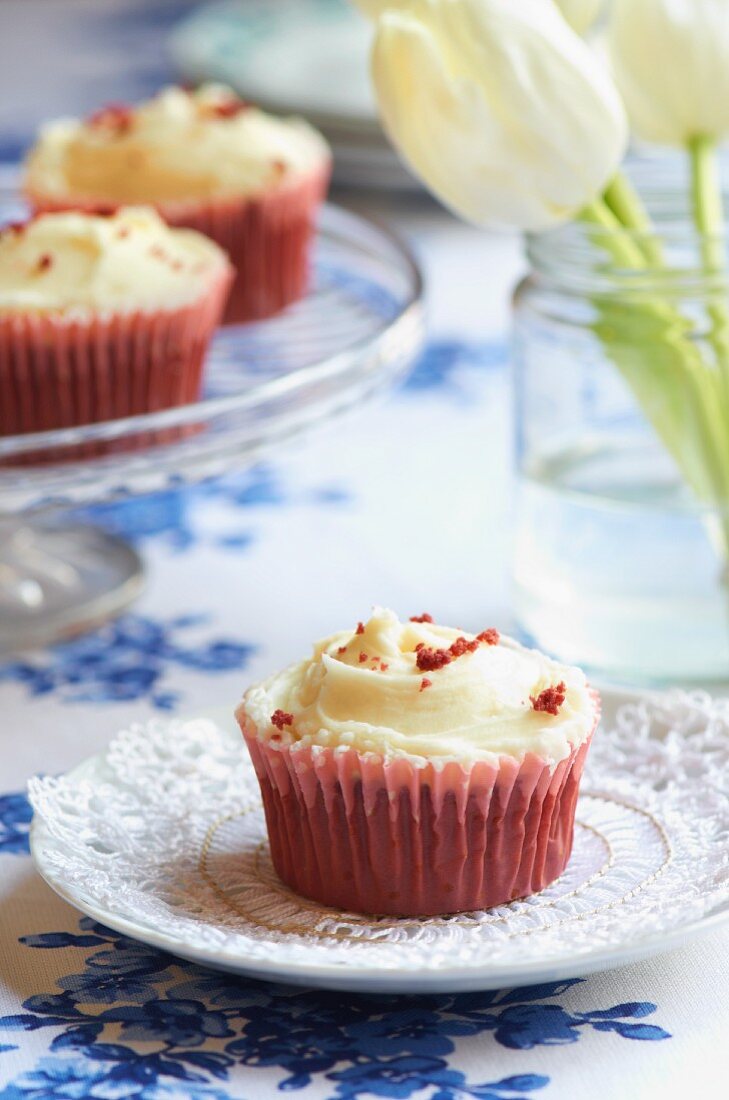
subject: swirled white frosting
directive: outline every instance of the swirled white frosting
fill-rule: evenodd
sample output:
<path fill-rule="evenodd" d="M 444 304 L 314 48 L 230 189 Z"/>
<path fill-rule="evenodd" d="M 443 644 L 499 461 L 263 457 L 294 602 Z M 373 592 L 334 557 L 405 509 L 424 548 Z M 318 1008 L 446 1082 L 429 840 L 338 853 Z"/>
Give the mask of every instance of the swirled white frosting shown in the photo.
<path fill-rule="evenodd" d="M 61 119 L 44 126 L 26 162 L 25 188 L 33 196 L 48 200 L 94 201 L 116 203 L 152 203 L 255 194 L 301 174 L 309 173 L 329 160 L 329 148 L 318 132 L 301 119 L 279 119 L 240 102 L 229 88 L 208 83 L 192 93 L 177 87 L 168 87 L 153 98 L 133 109 L 108 108 L 87 120 Z"/>
<path fill-rule="evenodd" d="M 229 264 L 224 252 L 206 237 L 192 230 L 170 229 L 152 209 L 126 207 L 111 217 L 74 212 L 42 215 L 25 224 L 0 230 L 0 311 L 56 311 L 71 310 L 117 312 L 148 311 L 173 308 L 197 300 L 209 286 L 212 274 L 225 271 Z"/>
<path fill-rule="evenodd" d="M 353 745 L 358 751 L 438 760 L 491 761 L 505 755 L 521 759 L 531 751 L 551 763 L 558 763 L 590 735 L 596 719 L 596 704 L 580 669 L 564 666 L 503 636 L 495 646 L 484 643 L 433 672 L 418 668 L 416 647 L 421 643 L 430 649 L 447 649 L 459 636 L 471 641 L 474 636 L 430 623 L 400 622 L 393 612 L 377 608 L 360 631 L 339 633 L 315 645 L 312 657 L 287 668 L 248 690 L 241 705 L 240 716 L 254 725 L 260 738 L 288 744 L 298 741 L 325 746 Z M 562 681 L 567 690 L 556 716 L 535 710 L 531 700 Z M 279 728 L 270 721 L 277 709 L 293 719 Z"/>

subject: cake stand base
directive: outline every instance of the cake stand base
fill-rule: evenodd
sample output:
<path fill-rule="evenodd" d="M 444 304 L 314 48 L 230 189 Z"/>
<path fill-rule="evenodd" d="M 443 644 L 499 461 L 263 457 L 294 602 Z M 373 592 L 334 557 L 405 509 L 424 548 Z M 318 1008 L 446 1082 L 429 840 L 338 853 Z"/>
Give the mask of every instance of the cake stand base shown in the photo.
<path fill-rule="evenodd" d="M 136 551 L 122 540 L 91 526 L 54 526 L 40 522 L 19 522 L 0 518 L 0 654 L 6 654 L 62 640 L 97 626 L 122 611 L 141 591 L 143 580 L 142 563 Z"/>

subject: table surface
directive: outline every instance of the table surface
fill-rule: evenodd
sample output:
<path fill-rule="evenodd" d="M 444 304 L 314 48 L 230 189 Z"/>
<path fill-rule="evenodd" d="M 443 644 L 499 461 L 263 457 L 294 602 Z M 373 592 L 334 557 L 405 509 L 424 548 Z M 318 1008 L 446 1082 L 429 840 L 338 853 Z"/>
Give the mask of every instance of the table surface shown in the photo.
<path fill-rule="evenodd" d="M 727 1071 L 729 932 L 722 932 L 647 963 L 589 978 L 494 994 L 388 998 L 312 992 L 225 977 L 170 958 L 90 923 L 50 892 L 33 870 L 27 843 L 29 811 L 23 788 L 30 774 L 62 772 L 103 747 L 116 730 L 157 713 L 192 714 L 213 706 L 234 706 L 246 684 L 305 652 L 312 640 L 365 616 L 374 602 L 476 628 L 510 621 L 508 585 L 511 439 L 506 337 L 510 288 L 522 267 L 514 239 L 478 235 L 421 199 L 353 198 L 346 201 L 387 218 L 410 238 L 428 277 L 429 335 L 427 347 L 408 381 L 384 400 L 332 423 L 249 474 L 238 474 L 206 487 L 96 511 L 95 519 L 130 537 L 142 551 L 147 569 L 147 589 L 132 613 L 90 636 L 0 666 L 0 1100 L 30 1097 L 263 1098 L 290 1091 L 305 1098 L 415 1097 L 435 1100 L 718 1095 Z M 115 56 L 104 92 L 101 60 L 80 91 L 56 75 L 57 85 L 35 83 L 23 123 L 0 114 L 0 150 L 15 151 L 43 101 L 68 110 L 82 97 L 117 98 L 121 86 L 133 96 L 166 76 L 161 41 L 181 5 L 128 3 L 107 6 L 122 33 L 109 44 L 107 24 L 91 3 L 4 3 L 0 55 L 17 60 L 2 79 L 24 88 L 18 57 L 41 12 L 50 14 L 43 55 L 63 13 L 66 39 L 87 42 L 93 31 Z M 119 68 L 143 30 L 143 71 Z"/>

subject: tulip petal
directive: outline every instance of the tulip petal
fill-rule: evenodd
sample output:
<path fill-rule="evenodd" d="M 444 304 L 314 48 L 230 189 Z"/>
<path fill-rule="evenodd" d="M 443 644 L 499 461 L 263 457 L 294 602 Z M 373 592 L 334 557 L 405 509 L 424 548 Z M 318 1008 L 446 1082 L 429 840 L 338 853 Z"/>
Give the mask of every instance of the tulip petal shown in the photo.
<path fill-rule="evenodd" d="M 721 0 L 614 0 L 610 26 L 610 46 L 615 74 L 636 133 L 647 141 L 671 145 L 685 145 L 692 137 L 703 136 L 721 140 L 729 136 L 729 4 Z"/>
<path fill-rule="evenodd" d="M 579 34 L 583 34 L 594 24 L 604 5 L 602 0 L 555 0 L 566 20 Z"/>
<path fill-rule="evenodd" d="M 415 0 L 404 9 L 386 11 L 378 22 L 373 55 L 373 75 L 384 126 L 412 168 L 445 204 L 475 224 L 507 225 L 539 230 L 568 219 L 603 190 L 624 155 L 627 129 L 622 103 L 609 77 L 552 4 L 537 0 L 520 0 L 518 8 L 508 0 Z"/>

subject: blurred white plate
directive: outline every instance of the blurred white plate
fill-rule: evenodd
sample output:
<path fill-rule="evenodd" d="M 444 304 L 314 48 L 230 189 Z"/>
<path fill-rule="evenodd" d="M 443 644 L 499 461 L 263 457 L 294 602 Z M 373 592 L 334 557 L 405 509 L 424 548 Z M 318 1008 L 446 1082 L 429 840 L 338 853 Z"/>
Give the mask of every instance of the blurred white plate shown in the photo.
<path fill-rule="evenodd" d="M 171 39 L 172 56 L 185 78 L 195 81 L 214 79 L 230 84 L 244 97 L 278 114 L 302 114 L 325 133 L 334 148 L 335 181 L 354 185 L 413 188 L 417 185 L 385 138 L 378 121 L 376 107 L 370 83 L 368 54 L 371 32 L 365 19 L 344 0 L 226 0 L 199 8 L 178 27 Z"/>
<path fill-rule="evenodd" d="M 729 915 L 729 704 L 677 693 L 669 698 L 646 699 L 620 708 L 615 726 L 596 735 L 578 807 L 574 854 L 564 875 L 540 895 L 486 912 L 420 920 L 374 919 L 323 908 L 297 896 L 282 885 L 271 867 L 257 782 L 241 738 L 229 721 L 155 722 L 118 734 L 105 754 L 91 759 L 65 777 L 32 780 L 33 823 L 30 844 L 39 872 L 64 899 L 111 928 L 191 961 L 241 974 L 304 985 L 368 992 L 411 993 L 493 989 L 559 980 L 622 965 L 659 953 L 720 925 Z"/>

